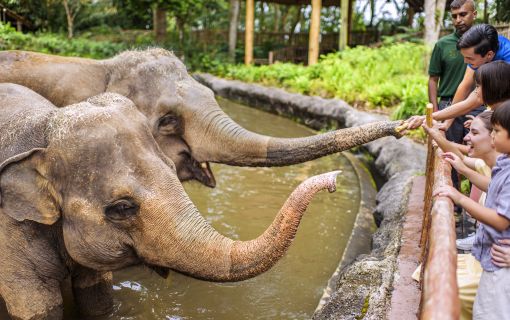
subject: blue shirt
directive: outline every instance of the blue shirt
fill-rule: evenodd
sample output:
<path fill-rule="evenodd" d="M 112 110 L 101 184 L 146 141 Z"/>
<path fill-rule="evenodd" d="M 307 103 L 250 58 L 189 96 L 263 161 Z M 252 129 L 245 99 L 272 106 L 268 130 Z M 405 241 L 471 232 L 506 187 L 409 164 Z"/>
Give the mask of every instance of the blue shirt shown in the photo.
<path fill-rule="evenodd" d="M 498 35 L 499 48 L 492 61 L 506 61 L 504 62 L 510 63 L 510 40 L 505 37 L 501 35 Z M 476 70 L 479 68 L 473 68 L 471 64 L 468 64 L 469 67 L 474 70 Z"/>
<path fill-rule="evenodd" d="M 496 164 L 493 168 L 491 181 L 487 193 L 487 197 L 485 202 L 485 206 L 495 210 L 497 214 L 510 220 L 510 157 L 507 155 L 503 155 L 497 158 Z M 480 222 L 476 231 L 475 240 L 472 250 L 472 253 L 475 257 L 480 262 L 483 269 L 490 272 L 499 270 L 500 268 L 494 265 L 491 261 L 491 257 L 490 252 L 492 245 L 501 239 L 510 238 L 510 228 L 500 232 L 489 226 Z"/>
<path fill-rule="evenodd" d="M 508 63 L 510 63 L 510 40 L 501 35 L 498 36 L 499 44 L 499 48 L 493 60 L 494 61 L 500 61 L 498 60 L 504 61 Z"/>

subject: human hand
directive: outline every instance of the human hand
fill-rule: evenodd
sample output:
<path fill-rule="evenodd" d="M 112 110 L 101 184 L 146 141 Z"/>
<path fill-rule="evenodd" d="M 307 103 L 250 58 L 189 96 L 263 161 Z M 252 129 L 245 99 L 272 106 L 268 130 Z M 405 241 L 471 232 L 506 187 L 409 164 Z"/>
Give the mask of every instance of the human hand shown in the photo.
<path fill-rule="evenodd" d="M 438 129 L 446 132 L 451 126 L 454 120 L 455 119 L 447 119 L 438 125 Z"/>
<path fill-rule="evenodd" d="M 452 187 L 447 185 L 443 185 L 435 190 L 433 193 L 433 197 L 449 197 L 453 202 L 457 204 L 460 202 L 462 195 L 459 191 Z"/>
<path fill-rule="evenodd" d="M 409 130 L 416 129 L 421 126 L 425 119 L 425 116 L 413 116 L 411 117 L 404 122 L 407 124 L 407 129 Z"/>
<path fill-rule="evenodd" d="M 442 159 L 446 161 L 447 162 L 460 173 L 462 174 L 467 168 L 467 167 L 463 161 L 459 156 L 452 152 L 446 152 L 441 155 Z"/>
<path fill-rule="evenodd" d="M 501 268 L 510 267 L 510 248 L 508 245 L 510 245 L 510 239 L 500 239 L 497 243 L 493 244 L 491 250 L 491 261 L 497 266 Z M 506 245 L 507 246 L 500 246 L 502 245 Z"/>
<path fill-rule="evenodd" d="M 469 120 L 466 120 L 463 125 L 464 127 L 469 129 L 471 125 L 471 124 L 475 117 L 472 115 L 466 115 L 467 118 L 469 118 Z"/>

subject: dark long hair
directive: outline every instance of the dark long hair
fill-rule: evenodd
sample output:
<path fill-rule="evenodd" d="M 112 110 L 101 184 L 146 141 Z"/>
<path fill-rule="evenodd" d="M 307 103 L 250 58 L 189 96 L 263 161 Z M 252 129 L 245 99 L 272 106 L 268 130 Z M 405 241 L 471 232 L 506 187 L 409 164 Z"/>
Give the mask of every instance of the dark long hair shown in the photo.
<path fill-rule="evenodd" d="M 503 61 L 493 61 L 479 67 L 475 74 L 475 83 L 482 86 L 482 97 L 485 103 L 490 105 L 491 104 L 498 103 L 510 99 L 510 64 Z"/>

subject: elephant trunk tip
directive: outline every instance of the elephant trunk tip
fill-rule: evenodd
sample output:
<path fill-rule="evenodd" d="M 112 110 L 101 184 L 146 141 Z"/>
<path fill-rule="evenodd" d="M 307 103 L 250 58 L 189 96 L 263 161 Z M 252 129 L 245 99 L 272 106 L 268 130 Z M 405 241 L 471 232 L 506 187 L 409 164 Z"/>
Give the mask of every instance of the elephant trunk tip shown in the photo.
<path fill-rule="evenodd" d="M 397 120 L 399 121 L 394 121 L 395 125 L 394 132 L 393 130 L 393 135 L 398 139 L 404 136 L 403 131 L 404 133 L 408 126 L 408 124 L 403 120 Z"/>
<path fill-rule="evenodd" d="M 340 170 L 336 170 L 338 171 L 334 171 L 322 174 L 314 177 L 320 181 L 323 181 L 325 189 L 329 190 L 327 191 L 331 193 L 332 193 L 336 191 L 336 179 L 338 175 L 343 171 Z"/>

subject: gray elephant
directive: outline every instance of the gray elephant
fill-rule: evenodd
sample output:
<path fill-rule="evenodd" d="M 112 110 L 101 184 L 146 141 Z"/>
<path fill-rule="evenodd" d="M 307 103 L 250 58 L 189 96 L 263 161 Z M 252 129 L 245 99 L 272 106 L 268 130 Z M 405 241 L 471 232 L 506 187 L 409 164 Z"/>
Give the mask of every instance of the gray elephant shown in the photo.
<path fill-rule="evenodd" d="M 173 163 L 161 150 L 152 135 L 149 123 L 129 99 L 114 93 L 105 93 L 91 98 L 87 101 L 60 109 L 31 90 L 15 84 L 0 84 L 0 295 L 4 298 L 10 315 L 16 319 L 62 319 L 62 297 L 60 289 L 65 280 L 71 279 L 74 299 L 79 310 L 86 315 L 105 314 L 112 308 L 111 287 L 111 271 L 132 265 L 144 264 L 164 276 L 171 270 L 209 281 L 236 281 L 250 278 L 267 270 L 277 262 L 292 242 L 303 213 L 315 193 L 323 189 L 334 191 L 336 172 L 310 178 L 300 185 L 290 196 L 272 223 L 262 235 L 252 241 L 235 241 L 221 235 L 205 221 L 184 191 Z"/>
<path fill-rule="evenodd" d="M 282 166 L 300 163 L 345 150 L 388 135 L 399 136 L 395 129 L 401 122 L 376 122 L 358 127 L 339 130 L 304 138 L 286 139 L 264 136 L 246 130 L 238 125 L 220 109 L 211 90 L 197 82 L 188 74 L 184 65 L 170 52 L 163 49 L 150 49 L 143 51 L 127 51 L 109 60 L 96 60 L 56 56 L 20 51 L 5 51 L 0 53 L 0 82 L 12 82 L 31 88 L 59 107 L 78 102 L 103 92 L 115 92 L 130 98 L 144 115 L 149 119 L 151 132 L 164 153 L 175 162 L 179 179 L 183 181 L 194 179 L 214 188 L 215 181 L 208 162 L 213 162 L 239 166 Z"/>

